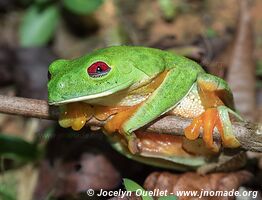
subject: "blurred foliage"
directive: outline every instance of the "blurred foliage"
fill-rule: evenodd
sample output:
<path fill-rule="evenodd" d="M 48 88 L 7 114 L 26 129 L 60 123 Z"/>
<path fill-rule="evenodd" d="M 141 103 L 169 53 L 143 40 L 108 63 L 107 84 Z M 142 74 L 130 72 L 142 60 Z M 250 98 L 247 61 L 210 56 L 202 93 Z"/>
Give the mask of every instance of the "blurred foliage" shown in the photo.
<path fill-rule="evenodd" d="M 23 179 L 21 177 L 25 176 L 30 179 L 31 175 L 33 178 L 34 174 L 33 171 L 28 172 L 28 166 L 34 166 L 35 163 L 41 159 L 44 153 L 38 144 L 34 142 L 30 143 L 19 137 L 2 134 L 0 134 L 0 157 L 1 165 L 0 170 L 4 172 L 0 176 L 0 200 L 13 200 L 18 199 L 17 195 L 18 191 L 21 192 L 19 184 L 22 184 Z M 25 172 L 30 173 L 30 175 L 25 173 Z M 24 187 L 28 187 L 31 188 L 28 185 Z M 28 183 L 27 180 L 24 182 Z"/>
<path fill-rule="evenodd" d="M 45 44 L 49 41 L 53 34 L 55 30 L 59 16 L 59 12 L 57 7 L 55 6 L 49 6 L 43 10 L 42 11 L 35 5 L 33 5 L 27 10 L 22 23 L 19 34 L 20 36 L 20 40 L 21 46 L 25 47 L 34 46 L 41 46 Z"/>
<path fill-rule="evenodd" d="M 23 162 L 34 161 L 38 159 L 41 155 L 41 152 L 39 148 L 38 148 L 36 144 L 27 142 L 24 140 L 18 137 L 11 136 L 2 134 L 0 134 L 0 157 L 4 158 L 8 158 L 13 159 L 17 161 Z"/>
<path fill-rule="evenodd" d="M 159 200 L 177 200 L 177 197 L 175 196 L 170 196 L 172 195 L 168 196 L 163 196 L 158 199 Z"/>
<path fill-rule="evenodd" d="M 145 192 L 145 190 L 140 185 L 133 181 L 129 179 L 123 179 L 124 185 L 127 191 L 136 192 L 137 190 L 141 190 L 141 191 Z M 142 199 L 145 200 L 153 200 L 153 197 L 145 195 L 146 196 L 142 196 Z"/>
<path fill-rule="evenodd" d="M 145 193 L 142 194 L 146 194 L 146 190 L 141 186 L 137 183 L 132 180 L 128 179 L 124 178 L 126 179 L 123 179 L 123 182 L 125 187 L 127 191 L 136 192 L 138 190 L 145 192 Z M 177 197 L 175 196 L 162 196 L 157 199 L 159 200 L 177 200 Z M 153 200 L 154 198 L 152 196 L 146 195 L 144 196 L 142 196 L 142 200 Z"/>
<path fill-rule="evenodd" d="M 75 1 L 69 0 L 64 0 L 63 2 L 65 7 L 69 10 L 73 12 L 73 13 L 80 14 L 90 14 L 96 10 L 103 2 L 103 0 L 73 0 Z"/>
<path fill-rule="evenodd" d="M 218 36 L 217 32 L 213 29 L 210 27 L 206 29 L 205 34 L 208 38 L 213 38 Z"/>
<path fill-rule="evenodd" d="M 262 76 L 262 60 L 259 60 L 257 63 L 257 68 L 256 73 L 258 76 Z"/>
<path fill-rule="evenodd" d="M 26 11 L 23 18 L 22 22 L 20 26 L 19 36 L 20 40 L 20 45 L 23 47 L 28 47 L 43 46 L 49 42 L 54 34 L 57 25 L 61 14 L 61 6 L 67 9 L 71 12 L 78 15 L 89 15 L 93 13 L 103 2 L 103 0 L 66 0 L 55 2 L 57 1 L 43 0 L 35 0 L 30 4 L 32 4 Z M 29 3 L 29 0 L 23 0 L 23 3 Z"/>
<path fill-rule="evenodd" d="M 16 200 L 16 197 L 17 193 L 15 189 L 16 187 L 16 182 L 10 175 L 9 177 L 5 174 L 4 180 L 5 179 L 9 181 L 6 181 L 0 182 L 3 184 L 0 184 L 0 199 L 3 200 Z M 4 182 L 4 184 L 2 183 Z"/>
<path fill-rule="evenodd" d="M 173 0 L 158 0 L 159 5 L 164 17 L 167 21 L 173 20 L 177 12 L 177 6 L 174 2 Z"/>

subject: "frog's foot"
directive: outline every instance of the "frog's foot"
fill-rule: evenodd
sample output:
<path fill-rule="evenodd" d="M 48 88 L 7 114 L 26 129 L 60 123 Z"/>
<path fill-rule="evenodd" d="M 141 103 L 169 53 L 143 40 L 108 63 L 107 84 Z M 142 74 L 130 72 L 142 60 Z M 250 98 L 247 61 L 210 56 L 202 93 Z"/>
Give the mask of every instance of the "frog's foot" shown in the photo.
<path fill-rule="evenodd" d="M 217 128 L 220 134 L 222 142 L 224 147 L 233 148 L 239 147 L 241 145 L 240 144 L 233 134 L 232 125 L 229 117 L 229 113 L 233 114 L 235 117 L 239 118 L 239 116 L 233 111 L 225 106 L 220 106 L 216 108 L 210 108 L 208 109 L 198 117 L 194 118 L 192 124 L 185 129 L 185 134 L 186 138 L 190 140 L 194 140 L 199 137 L 200 132 L 200 128 L 203 128 L 203 140 L 207 146 L 207 147 L 211 149 L 212 151 L 217 152 L 219 151 L 219 146 L 214 142 L 213 137 L 213 132 L 215 127 Z"/>
<path fill-rule="evenodd" d="M 133 154 L 136 154 L 140 152 L 141 150 L 140 151 L 140 146 L 139 144 L 141 143 L 139 138 L 136 137 L 136 135 L 131 136 L 133 137 L 128 138 L 128 147 L 129 151 Z"/>
<path fill-rule="evenodd" d="M 88 120 L 92 117 L 93 113 L 93 108 L 89 105 L 85 103 L 80 102 L 76 102 L 74 103 L 66 104 L 60 108 L 60 113 L 59 122 L 60 126 L 65 128 L 72 127 L 72 129 L 77 131 L 84 127 L 84 126 Z"/>

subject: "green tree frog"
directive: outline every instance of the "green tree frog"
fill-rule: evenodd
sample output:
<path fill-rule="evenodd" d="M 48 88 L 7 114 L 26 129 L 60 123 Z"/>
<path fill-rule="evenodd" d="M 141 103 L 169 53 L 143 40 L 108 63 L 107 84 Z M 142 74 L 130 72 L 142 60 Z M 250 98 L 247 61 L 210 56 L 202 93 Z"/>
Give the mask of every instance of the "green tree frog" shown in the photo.
<path fill-rule="evenodd" d="M 82 57 L 71 60 L 57 60 L 50 65 L 49 70 L 51 77 L 48 84 L 49 104 L 61 106 L 62 110 L 60 125 L 64 127 L 71 127 L 75 130 L 81 129 L 90 118 L 94 117 L 100 120 L 107 120 L 104 130 L 111 138 L 116 147 L 121 144 L 122 152 L 124 147 L 130 156 L 135 156 L 139 159 L 143 156 L 158 158 L 174 161 L 181 164 L 196 165 L 203 165 L 203 159 L 198 155 L 210 152 L 219 152 L 219 145 L 213 141 L 213 131 L 215 127 L 219 130 L 223 146 L 230 148 L 238 148 L 240 144 L 233 134 L 230 115 L 238 116 L 234 111 L 233 96 L 226 82 L 218 77 L 208 74 L 195 62 L 182 56 L 158 49 L 132 46 L 114 46 L 95 51 Z M 146 125 L 164 114 L 180 116 L 193 119 L 192 124 L 185 129 L 185 137 L 181 137 L 151 133 L 141 133 L 138 129 Z M 201 140 L 199 139 L 200 129 L 203 129 L 203 135 Z M 114 141 L 113 137 L 117 138 L 117 144 Z"/>

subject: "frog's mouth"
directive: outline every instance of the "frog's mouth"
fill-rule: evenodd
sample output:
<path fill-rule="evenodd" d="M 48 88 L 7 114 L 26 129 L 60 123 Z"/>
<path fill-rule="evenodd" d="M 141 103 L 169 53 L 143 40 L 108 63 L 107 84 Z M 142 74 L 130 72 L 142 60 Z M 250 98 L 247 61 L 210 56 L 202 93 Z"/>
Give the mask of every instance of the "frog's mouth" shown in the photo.
<path fill-rule="evenodd" d="M 94 99 L 102 97 L 108 96 L 114 93 L 116 91 L 108 91 L 100 93 L 84 96 L 78 97 L 64 100 L 55 102 L 49 102 L 49 105 L 58 105 L 56 106 L 69 103 L 77 102 L 80 102 L 92 99 Z"/>
<path fill-rule="evenodd" d="M 55 100 L 49 99 L 49 105 L 54 105 L 58 106 L 59 105 L 71 103 L 76 102 L 83 102 L 88 100 L 95 99 L 108 96 L 113 94 L 117 92 L 128 88 L 133 84 L 133 80 L 129 80 L 110 89 L 109 90 L 94 94 L 84 95 L 86 96 L 81 96 L 73 98 L 69 98 L 62 100 Z"/>

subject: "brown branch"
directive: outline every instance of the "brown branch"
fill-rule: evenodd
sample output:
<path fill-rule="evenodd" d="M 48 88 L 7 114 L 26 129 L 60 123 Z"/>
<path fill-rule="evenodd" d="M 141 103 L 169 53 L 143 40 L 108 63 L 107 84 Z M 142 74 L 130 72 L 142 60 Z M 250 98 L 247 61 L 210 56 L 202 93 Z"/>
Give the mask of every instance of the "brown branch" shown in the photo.
<path fill-rule="evenodd" d="M 39 100 L 23 98 L 15 97 L 9 97 L 0 95 L 0 113 L 3 113 L 17 115 L 54 120 L 57 120 L 59 113 L 57 107 L 49 106 L 47 102 L 43 100 Z M 242 148 L 252 151 L 258 152 L 262 152 L 262 125 L 246 122 L 233 122 L 233 130 L 234 134 L 241 144 Z M 191 120 L 174 116 L 166 116 L 159 119 L 143 129 L 147 131 L 152 131 L 152 132 L 169 134 L 182 135 L 184 134 L 184 130 L 191 122 Z M 104 126 L 105 122 L 99 121 L 94 118 L 87 122 L 87 126 L 88 125 Z M 219 133 L 215 129 L 214 138 L 219 140 Z"/>
<path fill-rule="evenodd" d="M 59 113 L 57 107 L 49 106 L 47 102 L 43 100 L 30 99 L 26 98 L 16 97 L 12 97 L 0 95 L 0 113 L 3 113 L 15 115 L 21 115 L 27 117 L 32 117 L 37 118 L 48 119 L 53 120 L 58 119 L 58 115 Z"/>

